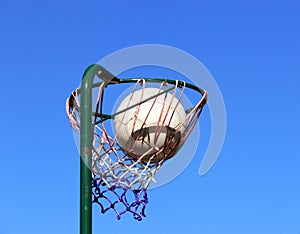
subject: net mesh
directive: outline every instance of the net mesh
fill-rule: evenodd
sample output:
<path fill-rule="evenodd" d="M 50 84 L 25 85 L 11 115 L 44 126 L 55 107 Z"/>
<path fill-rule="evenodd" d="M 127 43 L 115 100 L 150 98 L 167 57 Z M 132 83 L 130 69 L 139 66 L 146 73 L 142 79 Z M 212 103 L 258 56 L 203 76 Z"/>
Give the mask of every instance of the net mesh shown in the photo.
<path fill-rule="evenodd" d="M 141 221 L 143 217 L 146 217 L 145 212 L 146 205 L 148 201 L 146 189 L 139 190 L 127 189 L 123 187 L 118 187 L 114 186 L 108 187 L 104 181 L 100 179 L 94 179 L 92 183 L 93 202 L 100 206 L 101 213 L 105 213 L 110 210 L 112 210 L 116 213 L 118 221 L 123 214 L 128 212 L 133 214 L 134 219 Z"/>
<path fill-rule="evenodd" d="M 148 202 L 147 193 L 146 189 L 153 180 L 155 182 L 154 176 L 163 164 L 164 162 L 173 157 L 187 139 L 197 122 L 207 98 L 205 93 L 197 104 L 189 109 L 185 109 L 184 117 L 178 123 L 178 113 L 182 107 L 181 102 L 182 97 L 186 88 L 185 82 L 181 81 L 177 81 L 172 85 L 165 81 L 160 83 L 156 89 L 154 94 L 147 92 L 147 83 L 145 79 L 138 79 L 135 84 L 131 87 L 130 94 L 123 100 L 122 105 L 114 114 L 108 115 L 103 113 L 103 105 L 105 98 L 105 91 L 110 84 L 105 82 L 100 83 L 98 87 L 96 101 L 92 118 L 93 128 L 92 167 L 91 169 L 93 181 L 92 185 L 93 197 L 93 202 L 99 205 L 102 213 L 106 213 L 109 210 L 115 210 L 118 219 L 126 212 L 132 213 L 135 219 L 140 220 L 145 216 L 145 209 Z M 76 89 L 72 94 L 67 101 L 66 108 L 70 123 L 75 132 L 80 132 L 80 89 Z M 125 129 L 127 130 L 129 142 L 122 142 Z M 158 119 L 151 124 L 148 123 L 154 115 Z M 111 132 L 112 120 L 114 122 L 115 130 Z"/>

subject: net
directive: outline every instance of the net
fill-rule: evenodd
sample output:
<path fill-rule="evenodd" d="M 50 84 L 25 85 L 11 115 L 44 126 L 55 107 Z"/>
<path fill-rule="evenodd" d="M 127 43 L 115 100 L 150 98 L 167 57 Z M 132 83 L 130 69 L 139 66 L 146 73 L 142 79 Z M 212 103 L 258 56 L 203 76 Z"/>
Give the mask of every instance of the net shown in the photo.
<path fill-rule="evenodd" d="M 101 213 L 104 214 L 111 209 L 116 213 L 118 221 L 124 213 L 128 212 L 133 214 L 134 219 L 141 221 L 143 217 L 146 217 L 145 212 L 146 205 L 148 201 L 146 189 L 138 190 L 131 189 L 127 189 L 123 187 L 119 187 L 115 186 L 108 187 L 106 183 L 102 180 L 98 178 L 93 180 L 92 184 L 93 202 L 99 205 Z"/>
<path fill-rule="evenodd" d="M 126 79 L 115 81 L 97 83 L 93 86 L 97 93 L 92 120 L 93 131 L 92 164 L 91 172 L 93 180 L 92 184 L 93 202 L 99 205 L 102 213 L 112 210 L 116 213 L 118 220 L 124 213 L 131 213 L 136 220 L 141 220 L 145 215 L 145 209 L 148 202 L 147 189 L 150 183 L 155 180 L 154 176 L 164 163 L 175 155 L 187 139 L 197 122 L 207 99 L 207 92 L 183 81 L 159 79 L 143 79 Z M 129 93 L 122 101 L 115 112 L 111 114 L 104 113 L 104 104 L 114 93 L 106 95 L 109 86 L 119 84 L 129 84 L 133 85 L 129 89 Z M 72 127 L 76 132 L 80 132 L 80 89 L 76 89 L 68 99 L 66 103 L 66 110 Z M 194 89 L 202 95 L 199 101 L 192 107 L 187 109 L 182 104 L 182 99 L 186 89 Z M 151 84 L 156 84 L 155 89 Z"/>

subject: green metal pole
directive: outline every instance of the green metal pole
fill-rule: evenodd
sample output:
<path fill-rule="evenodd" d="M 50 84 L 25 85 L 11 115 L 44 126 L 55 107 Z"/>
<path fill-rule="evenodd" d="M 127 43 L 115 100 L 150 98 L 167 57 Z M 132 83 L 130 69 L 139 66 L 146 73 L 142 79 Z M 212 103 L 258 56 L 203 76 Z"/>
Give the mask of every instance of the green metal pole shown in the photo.
<path fill-rule="evenodd" d="M 80 136 L 80 157 L 81 155 L 80 164 L 80 234 L 92 234 L 92 176 L 91 172 L 92 160 L 92 144 L 93 140 L 92 125 L 92 87 L 93 81 L 95 74 L 95 66 L 91 64 L 85 71 L 82 79 L 80 97 L 80 121 L 81 125 Z"/>
<path fill-rule="evenodd" d="M 92 163 L 92 149 L 93 139 L 92 116 L 92 94 L 93 82 L 94 78 L 98 71 L 102 71 L 101 76 L 109 80 L 113 79 L 113 75 L 101 66 L 97 64 L 89 66 L 85 71 L 83 75 L 80 91 L 80 121 L 81 125 L 80 136 L 80 157 L 81 155 L 80 164 L 80 234 L 92 234 L 92 175 L 91 171 Z"/>

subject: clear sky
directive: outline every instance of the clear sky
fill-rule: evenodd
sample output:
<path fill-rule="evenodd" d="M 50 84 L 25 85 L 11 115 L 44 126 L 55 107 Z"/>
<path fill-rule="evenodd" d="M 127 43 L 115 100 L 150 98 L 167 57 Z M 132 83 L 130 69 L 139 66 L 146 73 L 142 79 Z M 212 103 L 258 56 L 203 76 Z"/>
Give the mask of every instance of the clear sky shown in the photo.
<path fill-rule="evenodd" d="M 117 222 L 113 214 L 101 215 L 97 206 L 94 206 L 94 233 L 152 233 L 231 234 L 300 234 L 300 161 L 299 157 L 300 81 L 300 34 L 299 30 L 300 14 L 300 2 L 295 0 L 240 1 L 236 0 L 187 1 L 57 1 L 11 1 L 5 0 L 0 2 L 0 58 L 1 90 L 0 95 L 1 111 L 0 176 L 1 182 L 0 205 L 0 234 L 33 233 L 41 234 L 78 233 L 79 201 L 79 157 L 64 109 L 65 100 L 78 85 L 82 74 L 86 66 L 119 49 L 138 44 L 152 43 L 170 45 L 186 51 L 202 62 L 212 73 L 222 92 L 226 106 L 228 122 L 225 144 L 218 161 L 209 173 L 202 177 L 198 175 L 198 169 L 205 151 L 206 136 L 201 137 L 197 153 L 192 162 L 180 176 L 168 184 L 150 191 L 150 202 L 146 211 L 147 217 L 141 222 L 134 221 L 129 214 Z M 204 116 L 201 125 L 209 125 L 208 118 Z"/>

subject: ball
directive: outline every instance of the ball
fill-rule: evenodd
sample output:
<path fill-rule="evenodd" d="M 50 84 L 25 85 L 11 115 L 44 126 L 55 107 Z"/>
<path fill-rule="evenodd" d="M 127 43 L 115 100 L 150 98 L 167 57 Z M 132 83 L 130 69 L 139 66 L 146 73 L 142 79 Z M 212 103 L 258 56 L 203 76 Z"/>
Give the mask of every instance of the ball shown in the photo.
<path fill-rule="evenodd" d="M 158 94 L 164 91 L 157 88 L 144 88 L 146 89 L 136 91 L 132 94 L 130 94 L 121 102 L 116 111 L 117 114 L 114 118 L 114 127 L 118 142 L 122 149 L 127 155 L 131 156 L 136 160 L 156 162 L 168 159 L 174 156 L 181 146 L 181 137 L 185 128 L 183 125 L 186 115 L 184 108 L 176 97 L 169 93 Z"/>

